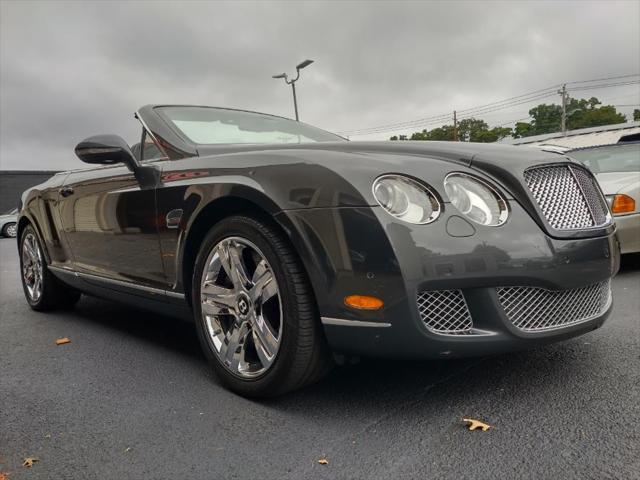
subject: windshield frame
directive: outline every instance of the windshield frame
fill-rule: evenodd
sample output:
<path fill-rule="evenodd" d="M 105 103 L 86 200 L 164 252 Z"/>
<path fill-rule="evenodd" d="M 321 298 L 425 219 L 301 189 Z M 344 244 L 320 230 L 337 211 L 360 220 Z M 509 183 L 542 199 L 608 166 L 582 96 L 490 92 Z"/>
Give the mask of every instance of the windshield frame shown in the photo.
<path fill-rule="evenodd" d="M 214 147 L 264 145 L 275 146 L 279 145 L 283 146 L 292 145 L 306 145 L 336 142 L 348 142 L 349 140 L 339 135 L 302 122 L 298 122 L 292 119 L 275 115 L 247 110 L 197 105 L 158 105 L 153 107 L 154 113 L 160 117 L 170 130 L 177 135 L 186 143 L 195 146 L 200 146 L 209 148 Z M 225 143 L 200 143 L 193 140 L 181 129 L 174 122 L 166 113 L 166 110 L 173 108 L 213 109 L 213 110 L 252 114 L 252 115 L 269 117 L 286 121 L 295 124 L 299 124 L 304 127 L 315 130 L 324 135 L 332 138 L 325 141 L 297 142 L 284 142 L 280 143 L 276 142 L 257 142 L 235 143 L 231 142 Z"/>

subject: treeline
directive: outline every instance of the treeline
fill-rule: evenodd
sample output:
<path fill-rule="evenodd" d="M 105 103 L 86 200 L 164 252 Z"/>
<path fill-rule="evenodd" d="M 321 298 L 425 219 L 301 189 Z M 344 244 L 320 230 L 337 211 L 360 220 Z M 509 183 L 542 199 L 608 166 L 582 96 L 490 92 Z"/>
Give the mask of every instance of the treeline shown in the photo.
<path fill-rule="evenodd" d="M 554 104 L 541 104 L 529 110 L 531 122 L 517 122 L 513 128 L 498 126 L 491 128 L 483 119 L 469 118 L 458 121 L 458 141 L 490 143 L 506 137 L 519 138 L 557 132 L 561 130 L 562 106 Z M 624 123 L 628 120 L 625 115 L 618 113 L 614 105 L 602 105 L 598 98 L 593 97 L 589 99 L 568 99 L 566 110 L 566 124 L 568 130 L 620 123 Z M 431 130 L 424 129 L 409 135 L 393 135 L 389 140 L 424 140 L 451 141 L 455 139 L 454 125 L 445 125 Z M 640 109 L 634 109 L 633 120 L 640 120 Z"/>

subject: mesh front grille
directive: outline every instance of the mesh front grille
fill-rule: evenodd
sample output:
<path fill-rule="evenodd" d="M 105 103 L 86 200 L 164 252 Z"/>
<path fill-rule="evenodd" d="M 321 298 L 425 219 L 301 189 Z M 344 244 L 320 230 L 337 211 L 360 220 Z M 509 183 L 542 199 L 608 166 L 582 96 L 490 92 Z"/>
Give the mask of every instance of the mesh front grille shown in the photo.
<path fill-rule="evenodd" d="M 442 334 L 458 335 L 471 333 L 471 329 L 473 325 L 470 313 L 463 295 L 460 290 L 440 290 L 436 291 L 425 291 L 418 294 L 417 301 L 421 318 L 429 330 Z"/>
<path fill-rule="evenodd" d="M 531 287 L 502 287 L 497 289 L 499 301 L 504 309 L 511 322 L 518 328 L 524 331 L 542 331 L 575 324 L 603 313 L 609 304 L 611 297 L 609 280 L 582 288 L 557 291 Z"/>
<path fill-rule="evenodd" d="M 608 220 L 608 208 L 603 197 L 595 183 L 594 177 L 582 168 L 571 168 L 574 175 L 580 186 L 587 203 L 590 208 L 594 222 L 596 226 L 605 224 Z"/>
<path fill-rule="evenodd" d="M 592 175 L 582 168 L 568 165 L 555 165 L 530 169 L 524 172 L 525 180 L 534 198 L 551 226 L 559 230 L 572 230 L 590 228 L 606 224 L 609 220 L 608 209 Z"/>

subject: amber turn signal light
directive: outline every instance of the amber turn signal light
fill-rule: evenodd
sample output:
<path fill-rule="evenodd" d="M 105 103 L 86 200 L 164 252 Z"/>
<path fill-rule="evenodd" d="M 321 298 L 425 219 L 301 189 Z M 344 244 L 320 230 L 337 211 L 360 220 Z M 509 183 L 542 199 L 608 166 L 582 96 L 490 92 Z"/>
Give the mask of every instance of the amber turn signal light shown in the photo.
<path fill-rule="evenodd" d="M 374 297 L 370 296 L 358 295 L 352 295 L 345 297 L 344 302 L 347 306 L 357 309 L 366 310 L 377 310 L 383 307 L 384 303 L 381 299 Z"/>
<path fill-rule="evenodd" d="M 635 211 L 635 200 L 627 195 L 622 194 L 618 194 L 614 196 L 611 208 L 613 214 L 617 214 L 626 213 L 630 213 Z"/>

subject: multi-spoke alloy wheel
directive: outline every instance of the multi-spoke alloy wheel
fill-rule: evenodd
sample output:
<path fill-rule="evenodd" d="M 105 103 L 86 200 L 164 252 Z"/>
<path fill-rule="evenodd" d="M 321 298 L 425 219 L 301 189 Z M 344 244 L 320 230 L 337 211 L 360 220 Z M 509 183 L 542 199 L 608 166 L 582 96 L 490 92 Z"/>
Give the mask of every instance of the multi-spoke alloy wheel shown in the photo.
<path fill-rule="evenodd" d="M 48 268 L 44 250 L 32 225 L 27 225 L 21 232 L 19 247 L 21 278 L 26 299 L 31 308 L 38 311 L 44 311 L 61 307 L 69 307 L 77 303 L 80 297 L 80 292 L 68 286 L 54 276 Z"/>
<path fill-rule="evenodd" d="M 43 260 L 39 245 L 33 233 L 28 232 L 25 236 L 22 243 L 22 275 L 25 288 L 29 297 L 32 302 L 38 302 L 42 294 L 43 282 Z"/>
<path fill-rule="evenodd" d="M 316 302 L 302 265 L 286 236 L 270 219 L 261 219 L 238 215 L 219 220 L 202 239 L 193 272 L 191 297 L 199 340 L 214 372 L 227 387 L 240 394 L 253 397 L 264 397 L 278 395 L 316 381 L 326 373 L 332 365 L 330 353 L 319 321 Z"/>
<path fill-rule="evenodd" d="M 9 223 L 4 226 L 3 231 L 4 236 L 11 238 L 15 238 L 17 235 L 17 227 L 16 223 Z"/>
<path fill-rule="evenodd" d="M 228 237 L 217 243 L 207 258 L 201 280 L 201 309 L 209 339 L 221 363 L 235 375 L 248 378 L 259 376 L 270 368 L 279 350 L 283 327 L 282 306 L 278 285 L 272 270 L 264 255 L 256 245 L 246 239 L 238 237 Z"/>

